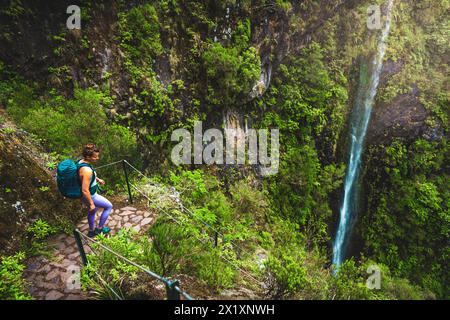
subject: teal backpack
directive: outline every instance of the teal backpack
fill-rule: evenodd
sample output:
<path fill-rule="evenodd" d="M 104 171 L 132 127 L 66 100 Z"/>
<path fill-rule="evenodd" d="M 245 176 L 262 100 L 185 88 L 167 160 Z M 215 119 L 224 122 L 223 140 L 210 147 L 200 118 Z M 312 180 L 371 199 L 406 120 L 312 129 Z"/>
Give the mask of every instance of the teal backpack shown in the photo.
<path fill-rule="evenodd" d="M 94 170 L 90 164 L 86 163 L 79 163 L 79 160 L 76 162 L 70 159 L 66 159 L 58 164 L 57 169 L 57 185 L 60 192 L 63 196 L 70 198 L 82 198 L 81 186 L 81 182 L 79 176 L 79 172 L 80 168 L 85 167 L 89 167 Z M 93 185 L 96 175 L 92 174 L 89 191 L 92 196 L 97 190 L 97 185 Z"/>

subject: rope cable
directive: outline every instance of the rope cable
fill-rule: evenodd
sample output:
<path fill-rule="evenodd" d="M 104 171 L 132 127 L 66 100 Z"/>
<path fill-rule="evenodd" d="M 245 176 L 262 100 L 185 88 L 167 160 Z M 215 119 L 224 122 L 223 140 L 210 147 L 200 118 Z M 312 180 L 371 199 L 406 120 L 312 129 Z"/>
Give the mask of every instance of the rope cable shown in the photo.
<path fill-rule="evenodd" d="M 169 281 L 168 280 L 139 265 L 117 253 L 100 243 L 84 235 L 77 229 L 78 233 L 88 240 L 99 245 L 101 247 L 120 258 L 128 263 L 145 272 L 168 285 Z M 182 211 L 188 213 L 192 217 L 201 222 L 205 226 L 215 232 L 219 236 L 224 240 L 224 235 L 195 214 L 190 209 L 186 207 L 180 202 Z M 129 184 L 151 203 L 152 203 L 162 212 L 169 217 L 175 222 L 182 226 L 183 224 L 159 206 L 146 194 L 142 192 L 139 188 L 130 182 Z M 241 268 L 230 260 L 223 256 L 219 256 L 238 270 L 261 286 L 261 283 L 249 273 Z M 126 160 L 121 160 L 95 168 L 98 169 L 113 165 L 121 162 L 125 162 L 130 167 L 146 179 L 150 179 L 146 175 L 136 168 Z M 193 301 L 193 298 L 176 286 L 173 288 L 188 299 Z M 232 241 L 230 239 L 228 242 L 234 247 L 242 249 Z M 205 240 L 195 236 L 201 243 L 206 244 Z M 170 197 L 172 201 L 178 202 L 172 197 Z M 94 253 L 95 253 L 91 246 L 89 246 Z M 157 185 L 153 184 L 151 185 L 155 186 Z M 113 290 L 111 290 L 116 294 Z"/>
<path fill-rule="evenodd" d="M 220 257 L 232 265 L 233 267 L 241 272 L 245 275 L 250 278 L 257 283 L 260 285 L 262 284 L 255 278 L 247 272 L 242 269 L 238 266 L 228 259 L 222 256 Z M 171 218 L 176 222 L 181 225 L 182 225 L 178 220 L 173 217 L 173 216 L 166 212 L 162 208 L 155 204 L 156 207 L 165 214 L 169 216 Z M 151 202 L 154 203 L 148 196 L 143 193 L 135 186 L 130 183 L 130 184 L 146 198 Z M 196 236 L 197 240 L 205 244 L 202 239 L 201 239 Z"/>

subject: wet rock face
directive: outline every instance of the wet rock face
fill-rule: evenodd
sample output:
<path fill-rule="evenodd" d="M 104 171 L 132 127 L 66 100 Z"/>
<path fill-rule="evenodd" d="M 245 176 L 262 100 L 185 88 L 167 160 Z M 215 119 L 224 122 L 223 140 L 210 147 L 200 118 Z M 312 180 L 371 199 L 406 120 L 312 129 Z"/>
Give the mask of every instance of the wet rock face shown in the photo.
<path fill-rule="evenodd" d="M 10 1 L 3 1 L 0 5 L 1 9 L 0 18 L 4 27 L 2 36 L 0 36 L 0 47 L 9 49 L 0 51 L 0 59 L 5 62 L 20 66 L 28 66 L 24 69 L 26 76 L 33 76 L 36 70 L 43 71 L 48 67 L 48 59 L 52 54 L 53 46 L 50 35 L 54 35 L 58 34 L 61 27 L 64 26 L 67 18 L 66 10 L 69 5 L 72 4 L 70 0 L 63 0 L 59 1 L 28 1 L 16 4 L 18 8 L 15 14 L 6 14 Z M 37 73 L 37 80 L 42 75 Z"/>
<path fill-rule="evenodd" d="M 387 144 L 395 138 L 402 138 L 406 140 L 416 139 L 425 135 L 429 128 L 425 123 L 428 113 L 419 101 L 417 96 L 413 93 L 397 95 L 390 103 L 376 105 L 374 109 L 368 132 L 368 144 Z"/>
<path fill-rule="evenodd" d="M 7 133 L 0 131 L 0 254 L 10 254 L 19 248 L 25 235 L 26 228 L 35 220 L 40 218 L 54 224 L 66 218 L 73 221 L 79 218 L 82 213 L 80 201 L 64 199 L 59 193 L 54 180 L 50 172 L 43 168 L 34 156 L 34 152 L 23 144 L 24 140 L 13 132 Z"/>
<path fill-rule="evenodd" d="M 396 95 L 389 103 L 377 102 L 373 108 L 368 130 L 367 135 L 367 144 L 389 144 L 394 138 L 400 138 L 406 141 L 411 141 L 420 138 L 431 140 L 439 139 L 442 135 L 442 130 L 439 128 L 431 128 L 426 124 L 426 120 L 430 115 L 419 100 L 420 93 L 416 85 L 411 84 L 412 90 L 408 93 Z M 403 67 L 403 62 L 400 60 L 396 62 L 389 60 L 384 63 L 380 79 L 380 87 L 384 87 L 391 76 L 400 72 Z"/>

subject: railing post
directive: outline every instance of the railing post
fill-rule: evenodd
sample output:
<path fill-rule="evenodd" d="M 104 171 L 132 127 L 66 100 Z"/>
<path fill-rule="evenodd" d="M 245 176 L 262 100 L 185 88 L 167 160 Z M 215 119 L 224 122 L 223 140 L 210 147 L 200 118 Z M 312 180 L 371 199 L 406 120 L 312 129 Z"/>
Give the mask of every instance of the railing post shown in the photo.
<path fill-rule="evenodd" d="M 77 244 L 78 250 L 79 250 L 83 265 L 86 266 L 88 263 L 87 257 L 85 252 L 83 244 L 81 240 L 80 234 L 78 229 L 74 229 L 73 233 Z"/>
<path fill-rule="evenodd" d="M 127 185 L 128 192 L 129 198 L 130 203 L 133 203 L 133 201 L 131 193 L 130 185 L 129 181 L 128 174 L 126 166 L 125 160 L 122 160 L 123 171 L 124 171 L 126 181 Z"/>
<path fill-rule="evenodd" d="M 174 288 L 177 286 L 179 287 L 180 284 L 178 280 L 169 281 L 171 280 L 169 280 L 167 284 L 166 282 L 167 299 L 170 300 L 180 300 L 180 293 Z"/>

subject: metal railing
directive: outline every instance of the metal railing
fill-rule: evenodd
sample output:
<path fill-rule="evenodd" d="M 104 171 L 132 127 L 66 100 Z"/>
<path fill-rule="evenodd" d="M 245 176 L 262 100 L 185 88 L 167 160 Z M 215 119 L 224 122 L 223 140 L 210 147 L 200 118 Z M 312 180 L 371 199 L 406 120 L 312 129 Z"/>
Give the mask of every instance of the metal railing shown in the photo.
<path fill-rule="evenodd" d="M 133 198 L 131 188 L 133 188 L 151 203 L 152 203 L 164 214 L 168 216 L 178 224 L 183 225 L 178 220 L 166 211 L 158 206 L 156 203 L 136 186 L 129 181 L 129 173 L 127 169 L 127 165 L 144 178 L 149 179 L 146 175 L 133 166 L 125 159 L 100 166 L 95 169 L 98 169 L 121 163 L 127 186 L 128 197 L 130 203 L 133 203 Z M 141 266 L 136 265 L 131 261 L 123 257 L 116 253 L 114 253 L 142 270 L 157 279 L 164 282 L 166 286 L 167 298 L 170 299 L 180 299 L 180 294 L 189 300 L 193 300 L 193 298 L 179 288 L 179 281 L 166 279 L 148 270 Z M 224 235 L 192 212 L 192 211 L 181 204 L 182 210 L 198 221 L 214 233 L 214 246 L 217 247 L 218 243 L 218 239 L 219 235 L 224 240 Z M 82 255 L 82 260 L 84 264 L 88 263 L 81 239 L 80 235 L 92 242 L 98 243 L 101 247 L 106 248 L 104 245 L 99 243 L 83 234 L 77 229 L 73 231 L 80 251 L 80 255 Z M 261 286 L 261 283 L 250 274 L 241 268 L 232 261 L 222 256 L 221 258 L 238 270 L 245 276 Z M 228 242 L 234 247 L 239 247 L 229 240 Z M 204 239 L 197 238 L 200 242 L 204 243 Z M 113 253 L 109 247 L 107 250 Z"/>
<path fill-rule="evenodd" d="M 78 229 L 74 229 L 73 233 L 75 238 L 78 249 L 80 253 L 81 259 L 84 266 L 87 266 L 89 262 L 86 253 L 84 249 L 84 245 L 82 239 L 83 238 L 88 241 L 97 245 L 98 246 L 111 253 L 120 259 L 146 273 L 152 277 L 164 283 L 166 288 L 166 294 L 168 300 L 180 300 L 181 295 L 188 300 L 195 300 L 188 294 L 180 289 L 180 282 L 177 280 L 171 280 L 161 276 L 136 263 L 125 257 L 116 252 L 110 248 L 99 242 L 85 235 Z M 105 283 L 109 287 L 106 282 L 106 281 L 102 279 L 98 272 L 97 275 L 101 281 Z M 115 291 L 110 288 L 115 295 L 120 299 L 120 297 Z"/>
<path fill-rule="evenodd" d="M 124 257 L 101 243 L 85 235 L 76 228 L 73 232 L 80 254 L 84 266 L 88 265 L 88 259 L 83 244 L 82 237 L 88 241 L 94 243 L 131 265 L 132 265 L 156 279 L 163 282 L 166 288 L 167 300 L 180 300 L 180 294 L 187 300 L 195 300 L 190 295 L 180 289 L 180 284 L 179 280 L 170 280 L 157 274 L 138 264 Z M 120 163 L 121 162 L 127 186 L 128 195 L 130 203 L 133 203 L 133 199 L 131 191 L 131 185 L 127 168 L 127 165 L 131 166 L 133 169 L 138 170 L 132 166 L 125 159 L 100 166 L 95 169 L 99 169 Z M 105 281 L 97 274 L 103 283 Z M 111 290 L 115 293 L 118 298 L 119 296 L 112 289 Z"/>

